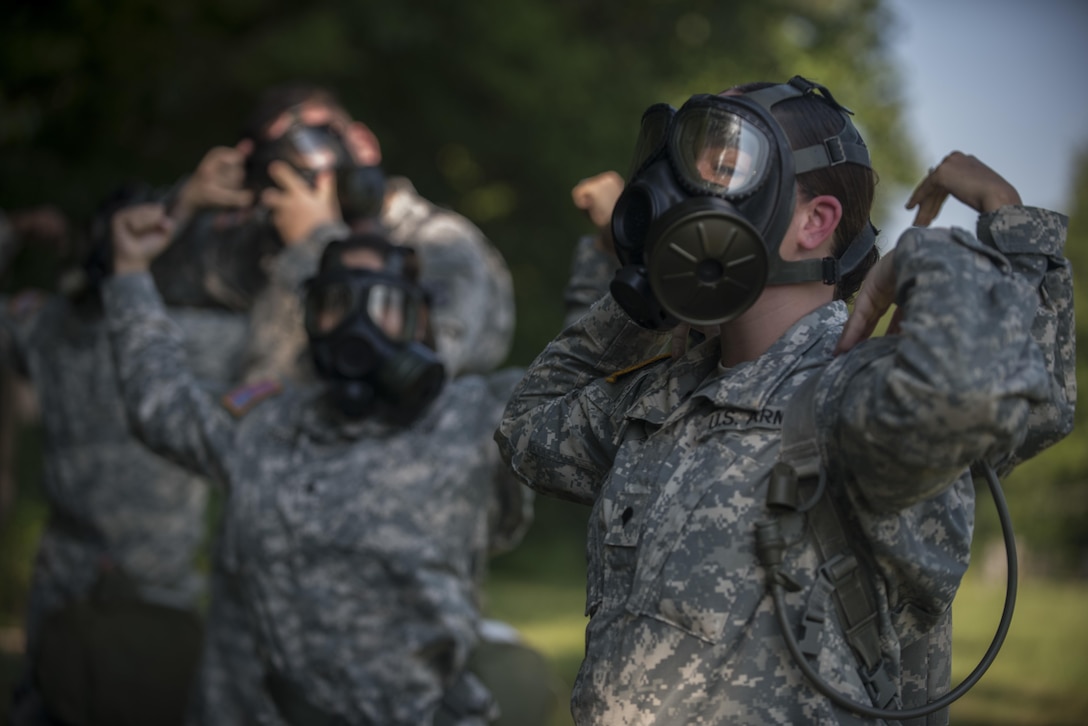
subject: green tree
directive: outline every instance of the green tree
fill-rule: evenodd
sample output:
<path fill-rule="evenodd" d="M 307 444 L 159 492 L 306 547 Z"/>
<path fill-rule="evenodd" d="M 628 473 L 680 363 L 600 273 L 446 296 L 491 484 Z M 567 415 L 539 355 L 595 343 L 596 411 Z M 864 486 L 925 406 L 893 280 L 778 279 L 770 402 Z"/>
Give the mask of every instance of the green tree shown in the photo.
<path fill-rule="evenodd" d="M 107 189 L 129 177 L 167 184 L 191 169 L 210 145 L 233 142 L 254 95 L 268 84 L 300 78 L 326 84 L 338 91 L 351 111 L 372 125 L 383 142 L 388 170 L 409 175 L 425 195 L 469 215 L 498 243 L 513 267 L 520 309 L 513 362 L 526 363 L 553 333 L 561 318 L 560 296 L 574 238 L 586 229 L 567 192 L 578 179 L 611 167 L 625 172 L 642 109 L 655 101 L 681 102 L 693 92 L 713 92 L 746 79 L 785 80 L 796 72 L 824 83 L 856 111 L 886 185 L 915 179 L 913 157 L 901 123 L 900 84 L 884 49 L 892 21 L 879 0 L 684 0 L 485 0 L 469 3 L 422 0 L 411 2 L 205 0 L 183 3 L 131 0 L 105 4 L 82 0 L 16 0 L 0 9 L 0 201 L 9 208 L 54 201 L 82 221 Z"/>

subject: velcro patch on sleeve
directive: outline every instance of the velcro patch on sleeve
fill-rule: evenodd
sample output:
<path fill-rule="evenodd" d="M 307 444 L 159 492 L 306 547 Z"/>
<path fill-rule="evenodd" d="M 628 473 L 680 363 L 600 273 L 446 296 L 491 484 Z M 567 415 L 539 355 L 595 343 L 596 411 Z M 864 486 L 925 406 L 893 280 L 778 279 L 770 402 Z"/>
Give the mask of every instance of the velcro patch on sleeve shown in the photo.
<path fill-rule="evenodd" d="M 225 408 L 236 418 L 241 418 L 260 402 L 282 392 L 283 388 L 281 381 L 271 379 L 267 379 L 242 385 L 223 395 L 221 400 Z"/>

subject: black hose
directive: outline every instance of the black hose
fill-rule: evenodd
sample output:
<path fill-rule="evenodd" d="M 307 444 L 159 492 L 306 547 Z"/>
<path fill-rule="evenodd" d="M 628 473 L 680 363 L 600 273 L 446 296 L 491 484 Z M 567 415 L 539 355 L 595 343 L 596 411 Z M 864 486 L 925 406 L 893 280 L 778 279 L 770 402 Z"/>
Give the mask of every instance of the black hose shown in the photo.
<path fill-rule="evenodd" d="M 1015 542 L 1009 510 L 997 476 L 988 463 L 981 461 L 976 464 L 984 472 L 998 514 L 1007 555 L 1007 577 L 1005 602 L 996 632 L 987 650 L 974 670 L 960 683 L 946 694 L 923 706 L 907 709 L 884 709 L 852 700 L 837 691 L 811 666 L 802 652 L 786 616 L 783 584 L 776 578 L 771 578 L 771 588 L 778 620 L 788 648 L 800 669 L 816 689 L 838 706 L 862 717 L 897 721 L 922 717 L 947 707 L 962 696 L 974 686 L 994 661 L 1007 635 L 1012 619 L 1018 584 L 1018 566 Z"/>

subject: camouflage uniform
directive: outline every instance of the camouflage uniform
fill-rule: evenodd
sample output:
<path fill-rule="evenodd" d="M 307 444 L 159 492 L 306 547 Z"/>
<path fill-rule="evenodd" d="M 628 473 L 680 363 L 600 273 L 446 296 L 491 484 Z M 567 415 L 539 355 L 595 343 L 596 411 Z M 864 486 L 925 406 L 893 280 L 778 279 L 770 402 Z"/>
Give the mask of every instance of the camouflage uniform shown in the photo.
<path fill-rule="evenodd" d="M 113 357 L 99 301 L 91 293 L 79 300 L 31 291 L 0 302 L 0 337 L 5 353 L 33 383 L 40 406 L 43 429 L 43 488 L 50 510 L 34 565 L 26 625 L 28 658 L 33 656 L 43 617 L 87 595 L 105 563 L 111 563 L 132 579 L 146 600 L 183 608 L 194 608 L 205 579 L 196 570 L 195 554 L 203 539 L 208 492 L 204 482 L 150 452 L 131 435 L 117 385 Z M 245 337 L 245 321 L 224 311 L 178 310 L 176 318 L 192 343 L 187 352 L 192 366 L 208 385 L 222 385 L 235 375 Z"/>
<path fill-rule="evenodd" d="M 597 238 L 589 234 L 578 239 L 573 253 L 569 280 L 564 291 L 564 301 L 565 311 L 563 327 L 567 327 L 584 315 L 600 297 L 608 292 L 609 284 L 620 267 L 619 259 L 613 254 L 607 253 L 600 249 Z"/>
<path fill-rule="evenodd" d="M 836 358 L 832 354 L 848 312 L 843 302 L 830 303 L 801 318 L 758 359 L 723 370 L 719 338 L 708 339 L 677 360 L 645 363 L 646 351 L 660 349 L 663 337 L 633 325 L 609 297 L 544 350 L 515 391 L 497 436 L 504 458 L 537 491 L 593 506 L 588 533 L 587 652 L 572 695 L 572 709 L 579 724 L 759 724 L 852 723 L 856 721 L 808 685 L 785 647 L 755 551 L 754 525 L 767 517 L 767 481 L 781 449 L 782 414 L 796 389 L 813 375 L 822 376 L 815 409 L 821 453 L 835 497 L 848 503 L 853 541 L 880 576 L 869 576 L 876 591 L 883 665 L 898 682 L 899 652 L 944 619 L 968 562 L 974 502 L 968 465 L 985 457 L 1003 471 L 1061 438 L 1071 429 L 1075 393 L 1071 278 L 1062 250 L 1065 220 L 1058 214 L 1024 207 L 1005 207 L 980 219 L 981 244 L 964 230 L 909 230 L 894 252 L 903 334 L 873 339 Z M 847 696 L 868 704 L 853 655 L 837 625 L 823 629 L 815 664 L 822 676 Z M 790 621 L 798 623 L 822 562 L 808 537 L 788 552 L 784 568 L 802 587 L 786 597 Z"/>
<path fill-rule="evenodd" d="M 142 438 L 154 449 L 223 485 L 227 491 L 195 720 L 200 724 L 285 723 L 272 699 L 288 712 L 302 700 L 331 724 L 428 724 L 453 692 L 473 705 L 458 723 L 479 723 L 488 695 L 461 670 L 477 637 L 476 573 L 487 555 L 494 482 L 510 478 L 490 438 L 519 370 L 453 380 L 423 416 L 408 428 L 392 428 L 377 420 L 344 421 L 327 404 L 321 385 L 265 390 L 264 398 L 237 419 L 197 385 L 185 368 L 176 329 L 168 324 L 149 275 L 127 275 L 108 281 L 104 296 L 127 407 Z M 515 530 L 523 525 L 508 516 L 506 526 Z M 246 388 L 226 399 L 237 405 Z"/>
<path fill-rule="evenodd" d="M 512 342 L 515 314 L 511 274 L 499 251 L 464 217 L 426 201 L 405 177 L 388 178 L 386 197 L 380 222 L 386 235 L 395 243 L 412 245 L 421 255 L 422 285 L 433 293 L 431 322 L 436 338 L 436 349 L 451 375 L 492 371 L 505 360 Z M 191 272 L 189 283 L 203 276 L 203 286 L 218 301 L 233 308 L 253 311 L 254 330 L 246 367 L 249 380 L 284 376 L 304 381 L 309 375 L 299 297 L 300 283 L 315 272 L 325 243 L 348 233 L 346 225 L 333 225 L 315 231 L 308 239 L 281 252 L 264 225 L 258 224 L 249 212 L 203 212 L 181 233 L 184 241 L 178 248 L 192 251 L 187 261 L 171 249 L 164 253 L 172 258 L 155 264 L 190 270 L 195 258 L 203 258 L 203 272 Z M 238 260 L 265 259 L 261 279 L 238 265 Z M 175 299 L 166 289 L 163 297 Z"/>

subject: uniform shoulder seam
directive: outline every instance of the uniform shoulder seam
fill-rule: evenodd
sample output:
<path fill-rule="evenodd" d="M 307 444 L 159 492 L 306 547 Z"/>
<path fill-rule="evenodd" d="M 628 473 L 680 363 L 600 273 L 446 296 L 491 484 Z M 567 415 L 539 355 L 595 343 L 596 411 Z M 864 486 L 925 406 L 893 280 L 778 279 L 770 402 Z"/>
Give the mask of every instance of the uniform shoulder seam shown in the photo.
<path fill-rule="evenodd" d="M 640 362 L 612 373 L 604 379 L 609 383 L 616 383 L 619 378 L 629 373 L 637 371 L 659 361 L 671 358 L 671 353 L 665 353 Z"/>

